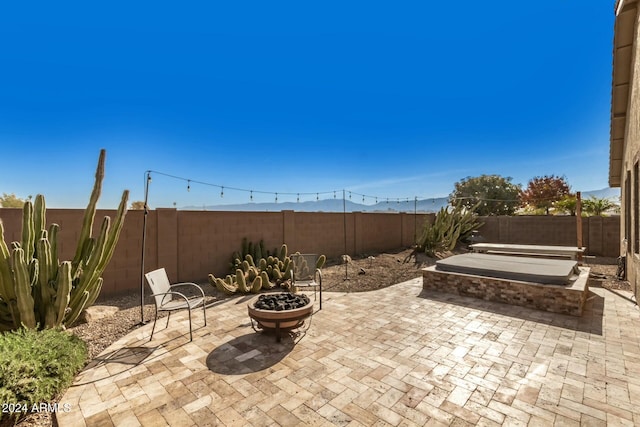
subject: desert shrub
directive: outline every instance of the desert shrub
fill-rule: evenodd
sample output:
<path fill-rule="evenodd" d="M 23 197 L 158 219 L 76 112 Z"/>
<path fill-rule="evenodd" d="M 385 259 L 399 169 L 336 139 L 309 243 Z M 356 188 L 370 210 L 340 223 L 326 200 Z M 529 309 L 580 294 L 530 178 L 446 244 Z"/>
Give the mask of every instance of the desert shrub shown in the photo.
<path fill-rule="evenodd" d="M 0 402 L 15 404 L 17 408 L 30 410 L 35 405 L 48 402 L 71 384 L 75 375 L 85 365 L 87 358 L 87 349 L 85 343 L 78 337 L 62 330 L 54 329 L 47 329 L 39 331 L 32 329 L 21 329 L 0 334 Z M 16 419 L 25 414 L 23 411 L 12 414 L 4 413 L 0 414 L 0 419 L 12 417 Z"/>
<path fill-rule="evenodd" d="M 417 249 L 425 252 L 428 256 L 433 256 L 438 252 L 452 251 L 458 241 L 464 240 L 470 236 L 473 231 L 482 225 L 477 219 L 473 209 L 468 209 L 457 203 L 453 208 L 442 207 L 437 214 L 434 223 L 425 222 L 422 234 L 418 240 L 417 245 Z"/>

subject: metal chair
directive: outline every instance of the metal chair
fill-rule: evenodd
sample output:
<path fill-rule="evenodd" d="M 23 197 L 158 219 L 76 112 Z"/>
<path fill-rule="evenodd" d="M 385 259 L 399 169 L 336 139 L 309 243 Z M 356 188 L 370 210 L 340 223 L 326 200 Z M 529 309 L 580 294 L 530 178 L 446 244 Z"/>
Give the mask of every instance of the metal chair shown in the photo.
<path fill-rule="evenodd" d="M 318 299 L 316 292 L 317 290 L 319 294 L 319 309 L 322 310 L 322 274 L 320 269 L 316 267 L 319 256 L 316 254 L 301 254 L 297 253 L 291 255 L 291 260 L 293 265 L 291 277 L 292 285 L 299 289 L 309 288 L 313 288 L 314 292 L 314 300 Z"/>
<path fill-rule="evenodd" d="M 192 322 L 191 309 L 202 305 L 204 318 L 204 326 L 206 326 L 205 294 L 200 286 L 194 283 L 186 282 L 171 285 L 164 267 L 145 274 L 145 277 L 151 289 L 155 304 L 155 317 L 150 340 L 152 340 L 159 311 L 168 311 L 166 328 L 168 325 L 171 313 L 178 310 L 187 309 L 189 316 L 189 325 L 190 341 L 193 341 L 192 328 Z M 202 296 L 188 297 L 180 292 L 173 291 L 174 288 L 187 286 L 199 292 Z"/>

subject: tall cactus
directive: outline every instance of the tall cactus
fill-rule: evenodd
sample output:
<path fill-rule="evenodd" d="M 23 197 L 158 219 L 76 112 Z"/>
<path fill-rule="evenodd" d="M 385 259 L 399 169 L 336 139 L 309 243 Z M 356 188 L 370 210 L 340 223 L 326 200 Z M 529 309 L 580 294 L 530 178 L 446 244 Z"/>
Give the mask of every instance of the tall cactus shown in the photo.
<path fill-rule="evenodd" d="M 29 328 L 48 328 L 72 325 L 83 310 L 94 303 L 102 286 L 102 275 L 112 256 L 126 215 L 128 190 L 124 192 L 113 224 L 110 217 L 104 217 L 98 238 L 92 238 L 92 230 L 104 173 L 105 150 L 101 150 L 95 177 L 94 187 L 85 213 L 74 260 L 60 262 L 58 258 L 58 224 L 53 224 L 46 230 L 46 210 L 44 197 L 38 194 L 34 204 L 26 202 L 23 208 L 23 218 L 21 242 L 13 242 L 10 251 L 4 239 L 4 230 L 0 220 L 0 330 L 16 329 L 23 325 Z"/>

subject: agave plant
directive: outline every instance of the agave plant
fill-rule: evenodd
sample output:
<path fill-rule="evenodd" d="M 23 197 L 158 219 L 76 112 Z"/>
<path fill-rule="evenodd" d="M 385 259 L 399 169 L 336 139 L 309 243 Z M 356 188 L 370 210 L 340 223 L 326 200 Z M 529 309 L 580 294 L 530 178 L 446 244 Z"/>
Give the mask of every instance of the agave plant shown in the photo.
<path fill-rule="evenodd" d="M 474 208 L 467 209 L 458 203 L 451 208 L 443 207 L 437 214 L 434 223 L 425 222 L 422 234 L 418 240 L 417 245 L 418 250 L 423 250 L 428 256 L 435 256 L 436 252 L 441 252 L 453 250 L 457 242 L 468 238 L 475 229 L 482 225 L 477 219 L 477 217 L 474 213 Z"/>

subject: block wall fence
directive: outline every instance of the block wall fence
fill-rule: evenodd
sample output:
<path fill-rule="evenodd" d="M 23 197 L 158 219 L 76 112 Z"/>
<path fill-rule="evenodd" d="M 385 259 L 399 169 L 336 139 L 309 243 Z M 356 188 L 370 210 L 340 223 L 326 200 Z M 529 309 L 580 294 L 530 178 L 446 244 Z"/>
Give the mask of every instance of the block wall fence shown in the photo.
<path fill-rule="evenodd" d="M 156 209 L 148 212 L 145 251 L 145 272 L 164 266 L 172 282 L 183 281 L 205 282 L 209 272 L 221 277 L 227 273 L 231 254 L 240 248 L 243 237 L 254 243 L 264 239 L 265 246 L 271 250 L 286 242 L 290 252 L 321 253 L 334 259 L 344 254 L 355 255 L 411 247 L 425 222 L 434 220 L 436 214 L 414 213 L 334 213 L 286 211 L 268 212 L 187 211 L 172 209 Z M 557 245 L 576 245 L 576 217 L 562 216 L 481 217 L 484 225 L 478 230 L 486 242 Z M 138 292 L 141 282 L 142 234 L 144 214 L 142 210 L 129 210 L 114 255 L 104 274 L 102 296 Z M 583 218 L 583 243 L 590 255 L 617 257 L 619 253 L 619 216 Z M 59 223 L 59 256 L 60 260 L 73 259 L 84 212 L 80 209 L 47 209 L 47 223 Z M 6 242 L 20 241 L 22 209 L 0 208 L 0 219 L 4 224 Z M 97 234 L 103 216 L 115 216 L 115 210 L 98 210 L 93 234 Z"/>

